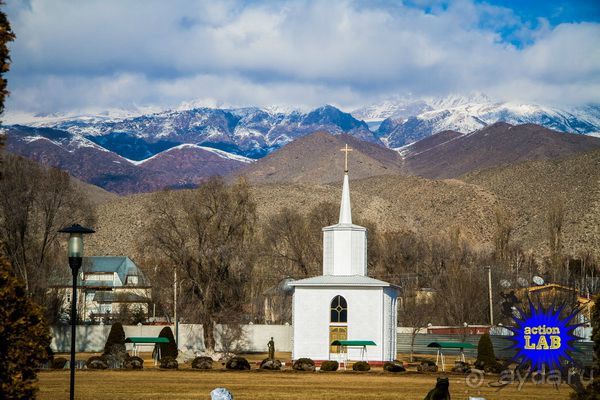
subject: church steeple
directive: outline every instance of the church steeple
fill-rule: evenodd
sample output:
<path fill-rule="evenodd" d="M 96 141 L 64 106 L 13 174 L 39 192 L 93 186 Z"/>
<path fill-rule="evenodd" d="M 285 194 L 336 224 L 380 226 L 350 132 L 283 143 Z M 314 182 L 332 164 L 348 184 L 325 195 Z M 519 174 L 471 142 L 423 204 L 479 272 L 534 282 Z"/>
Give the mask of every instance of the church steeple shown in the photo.
<path fill-rule="evenodd" d="M 367 245 L 366 228 L 352 224 L 348 169 L 348 152 L 353 150 L 346 145 L 341 151 L 345 152 L 345 167 L 339 218 L 338 224 L 323 228 L 323 275 L 361 275 L 365 276 L 367 273 Z"/>
<path fill-rule="evenodd" d="M 351 205 L 350 201 L 349 180 L 348 175 L 349 174 L 345 173 L 343 183 L 342 196 L 340 208 L 339 220 L 339 224 L 352 224 Z"/>
<path fill-rule="evenodd" d="M 344 149 L 339 150 L 345 153 L 345 159 L 344 178 L 343 183 L 342 196 L 340 208 L 339 220 L 339 224 L 352 224 L 351 208 L 350 197 L 349 185 L 348 170 L 348 153 L 353 150 L 346 144 Z"/>

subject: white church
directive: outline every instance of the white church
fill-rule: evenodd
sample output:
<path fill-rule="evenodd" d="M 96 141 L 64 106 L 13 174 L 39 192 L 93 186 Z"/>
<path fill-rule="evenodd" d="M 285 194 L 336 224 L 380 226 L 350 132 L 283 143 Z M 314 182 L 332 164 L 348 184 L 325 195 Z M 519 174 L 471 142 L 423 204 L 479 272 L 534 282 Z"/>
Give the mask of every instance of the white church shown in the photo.
<path fill-rule="evenodd" d="M 363 360 L 376 364 L 396 359 L 396 351 L 397 299 L 399 295 L 399 287 L 367 276 L 367 228 L 352 224 L 347 158 L 349 149 L 346 145 L 346 160 L 339 219 L 338 224 L 323 228 L 323 275 L 296 281 L 289 284 L 294 287 L 293 304 L 293 346 L 292 359 L 310 358 L 317 362 L 327 360 L 339 360 L 342 352 L 346 360 Z M 343 347 L 330 345 L 336 340 L 347 345 Z"/>

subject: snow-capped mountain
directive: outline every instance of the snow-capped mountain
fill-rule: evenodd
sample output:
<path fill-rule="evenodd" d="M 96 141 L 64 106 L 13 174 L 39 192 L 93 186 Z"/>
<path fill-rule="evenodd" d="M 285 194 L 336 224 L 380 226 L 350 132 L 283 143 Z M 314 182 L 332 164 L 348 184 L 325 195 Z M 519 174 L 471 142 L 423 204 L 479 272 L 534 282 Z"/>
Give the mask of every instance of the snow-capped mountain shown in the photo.
<path fill-rule="evenodd" d="M 378 124 L 377 135 L 388 147 L 397 148 L 445 130 L 451 130 L 463 133 L 468 133 L 498 122 L 506 122 L 512 124 L 534 123 L 558 131 L 585 134 L 591 134 L 600 131 L 600 104 L 569 108 L 560 108 L 542 105 L 495 101 L 482 94 L 475 94 L 470 96 L 452 96 L 419 100 L 405 99 L 390 100 L 357 110 L 352 113 L 355 117 L 369 120 L 371 128 Z"/>
<path fill-rule="evenodd" d="M 163 112 L 127 118 L 94 118 L 90 117 L 44 121 L 34 125 L 38 126 L 49 127 L 89 139 L 93 142 L 124 157 L 134 160 L 143 159 L 180 144 L 199 144 L 254 158 L 259 158 L 301 136 L 320 130 L 325 130 L 333 134 L 348 133 L 368 141 L 380 143 L 374 133 L 369 130 L 367 124 L 332 106 L 327 105 L 305 113 L 296 110 L 286 113 L 276 109 L 266 110 L 254 107 L 233 109 L 201 108 Z"/>

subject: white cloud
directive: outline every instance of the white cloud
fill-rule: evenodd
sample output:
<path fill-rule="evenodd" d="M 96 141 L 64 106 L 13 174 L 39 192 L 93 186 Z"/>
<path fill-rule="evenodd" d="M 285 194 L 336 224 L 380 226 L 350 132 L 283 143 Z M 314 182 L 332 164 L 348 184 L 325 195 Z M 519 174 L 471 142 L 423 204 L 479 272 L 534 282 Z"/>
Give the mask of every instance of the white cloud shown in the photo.
<path fill-rule="evenodd" d="M 299 1 L 252 3 L 243 2 L 149 1 L 129 2 L 97 0 L 83 2 L 64 0 L 32 0 L 28 3 L 12 3 L 6 8 L 18 40 L 11 46 L 13 62 L 8 78 L 11 93 L 6 111 L 50 112 L 155 105 L 167 107 L 198 99 L 210 104 L 255 105 L 282 104 L 308 106 L 330 103 L 349 108 L 395 94 L 432 95 L 478 91 L 509 99 L 555 103 L 600 102 L 600 49 L 596 43 L 600 33 L 600 23 L 564 24 L 552 27 L 542 21 L 536 29 L 527 28 L 510 9 L 462 0 L 443 8 L 434 1 L 429 12 L 406 6 L 374 6 L 369 2 L 321 2 Z M 502 29 L 511 29 L 515 37 L 527 38 L 528 44 L 521 49 L 502 40 Z"/>

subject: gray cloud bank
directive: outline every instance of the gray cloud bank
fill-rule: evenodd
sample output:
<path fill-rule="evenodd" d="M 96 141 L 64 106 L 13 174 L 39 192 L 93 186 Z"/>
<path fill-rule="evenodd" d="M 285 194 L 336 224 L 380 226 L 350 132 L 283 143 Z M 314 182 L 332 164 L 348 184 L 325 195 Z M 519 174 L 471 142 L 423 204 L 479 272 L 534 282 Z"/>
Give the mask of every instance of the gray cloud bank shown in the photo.
<path fill-rule="evenodd" d="M 533 30 L 509 9 L 461 0 L 428 12 L 412 7 L 370 2 L 288 1 L 284 2 L 200 1 L 180 1 L 32 0 L 26 3 L 12 3 L 5 7 L 18 39 L 11 45 L 13 64 L 8 76 L 11 93 L 6 111 L 39 113 L 83 111 L 148 106 L 173 107 L 188 100 L 208 105 L 294 105 L 307 107 L 329 103 L 348 109 L 395 95 L 432 96 L 479 91 L 501 99 L 557 104 L 600 103 L 600 24 L 589 22 L 550 26 L 542 20 Z M 509 31 L 525 45 L 517 46 L 503 39 L 502 33 Z"/>

